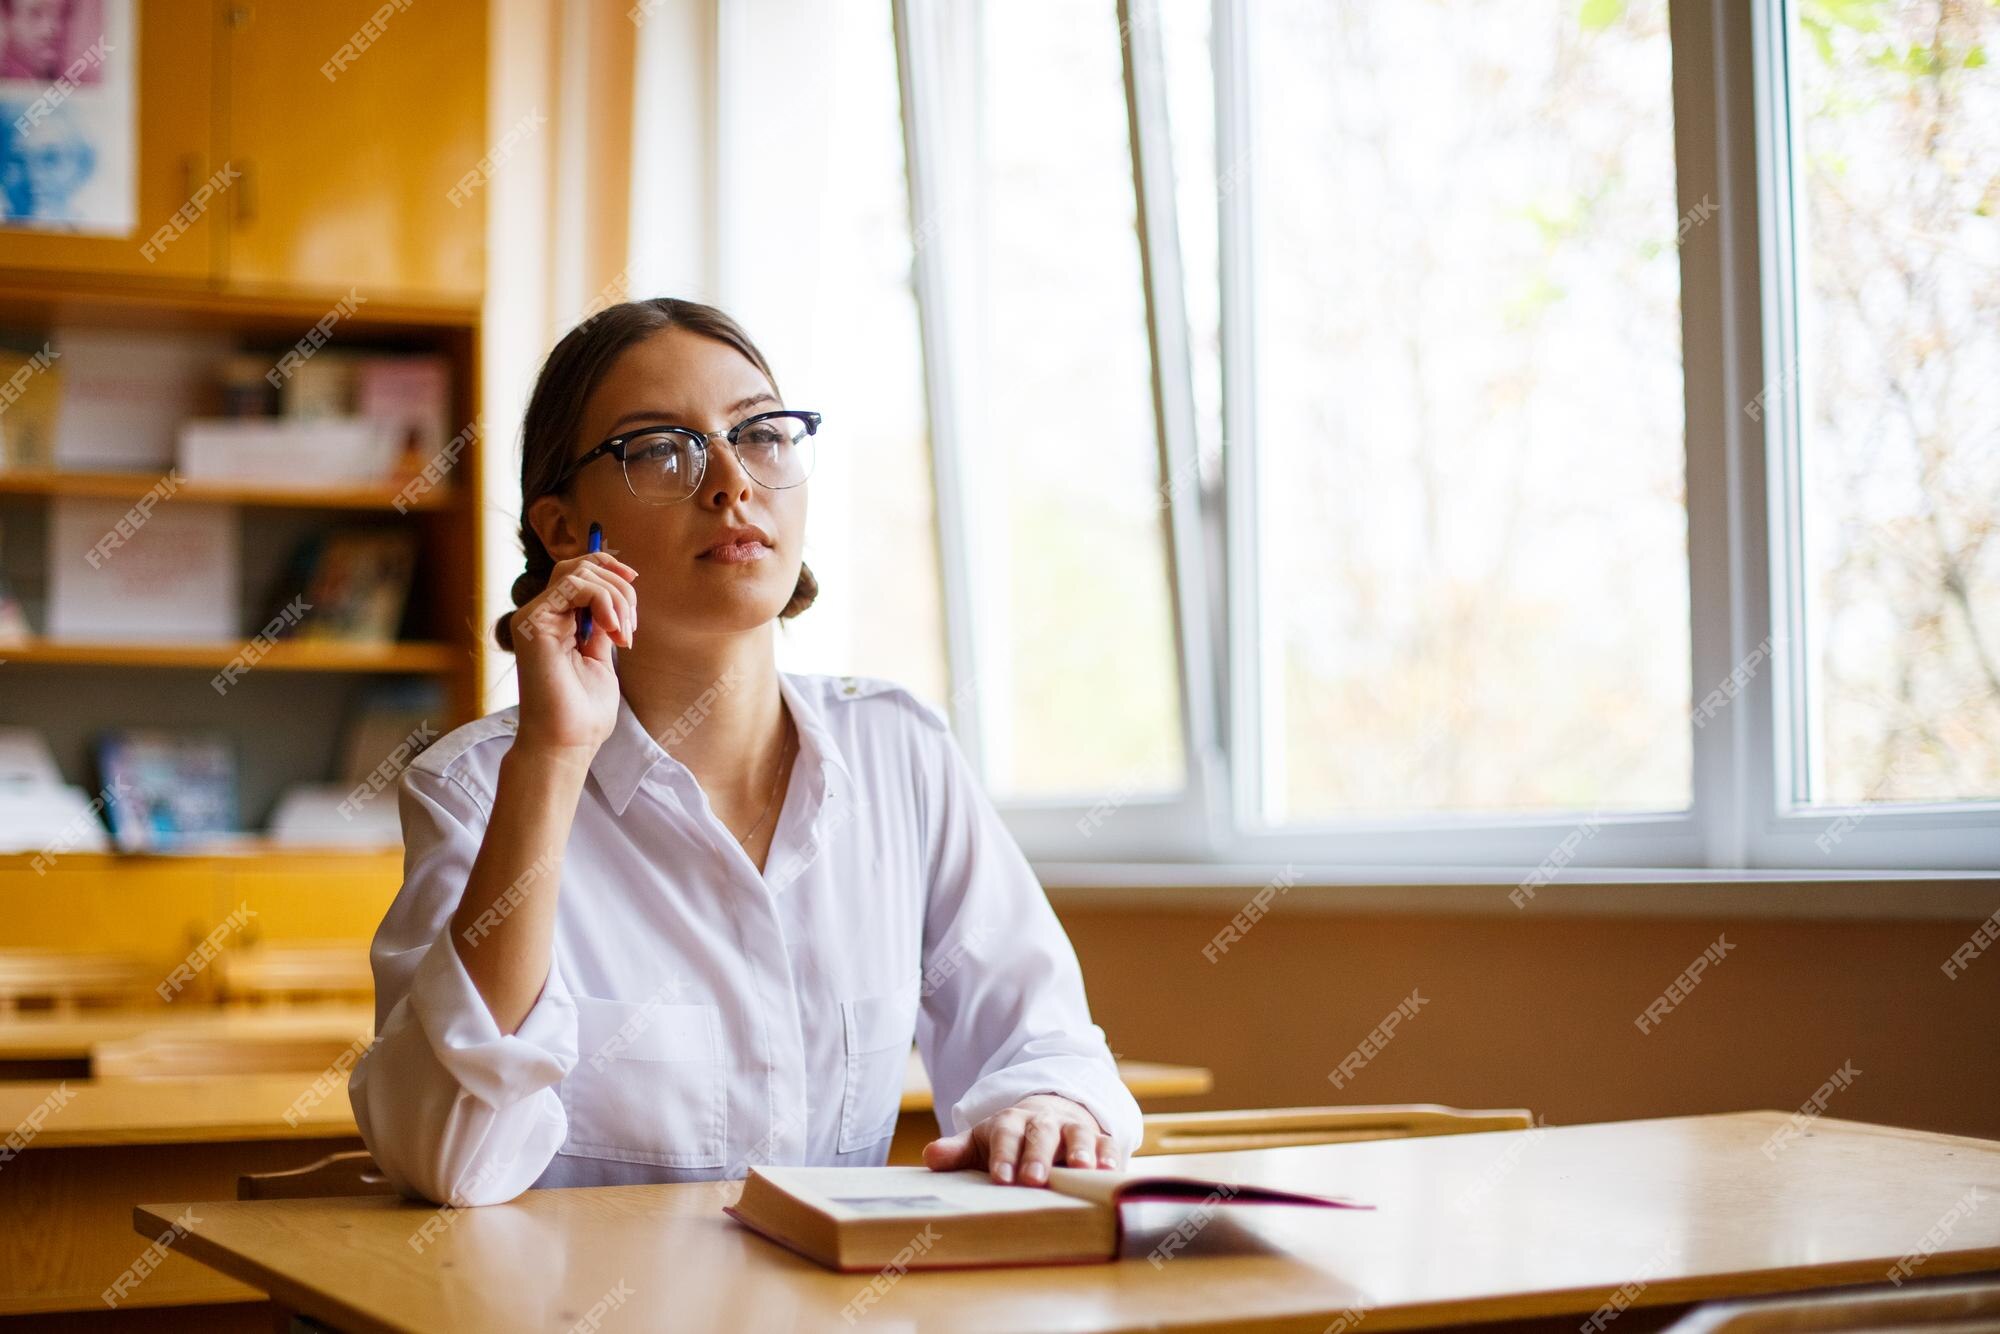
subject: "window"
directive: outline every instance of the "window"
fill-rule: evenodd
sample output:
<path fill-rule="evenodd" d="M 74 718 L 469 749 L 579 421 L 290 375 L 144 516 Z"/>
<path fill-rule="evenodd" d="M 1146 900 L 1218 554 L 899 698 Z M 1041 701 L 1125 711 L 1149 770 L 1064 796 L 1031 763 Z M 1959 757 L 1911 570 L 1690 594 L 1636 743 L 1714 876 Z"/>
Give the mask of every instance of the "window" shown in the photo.
<path fill-rule="evenodd" d="M 1814 1 L 1793 6 L 1787 44 L 1797 265 L 1796 494 L 1787 497 L 1798 524 L 1794 548 L 1800 684 L 1793 799 L 1805 804 L 1934 803 L 2000 797 L 2000 277 L 2000 65 L 2000 8 L 1985 3 Z"/>
<path fill-rule="evenodd" d="M 805 551 L 821 590 L 810 613 L 782 626 L 778 653 L 785 669 L 875 675 L 899 681 L 937 707 L 949 696 L 920 333 L 910 272 L 913 260 L 893 29 L 887 7 L 762 0 L 739 8 L 724 41 L 757 54 L 760 70 L 785 70 L 785 96 L 774 98 L 761 78 L 725 80 L 725 140 L 719 147 L 723 226 L 730 238 L 725 305 L 743 321 L 779 372 L 788 402 L 824 413 Z"/>
<path fill-rule="evenodd" d="M 850 475 L 815 481 L 833 615 L 789 634 L 816 663 L 901 677 L 942 698 L 1017 835 L 1036 858 L 1479 868 L 1503 876 L 1546 866 L 1796 868 L 2000 868 L 2000 74 L 2000 6 L 1963 0 L 1755 0 L 1743 6 L 1643 0 L 1430 0 L 888 0 L 882 7 L 760 0 L 722 13 L 724 68 L 784 66 L 797 76 L 780 100 L 722 78 L 731 253 L 760 259 L 724 288 L 841 429 Z M 803 181 L 793 208 L 752 209 L 746 181 Z"/>
<path fill-rule="evenodd" d="M 1612 4 L 1282 0 L 1248 7 L 1253 280 L 1252 494 L 1244 498 L 1247 575 L 1236 591 L 1255 604 L 1256 713 L 1240 722 L 1259 750 L 1254 815 L 1270 824 L 1390 817 L 1685 809 L 1690 802 L 1689 630 L 1671 68 L 1665 0 Z"/>
<path fill-rule="evenodd" d="M 971 668 L 957 682 L 973 705 L 986 782 L 999 800 L 1125 801 L 1179 792 L 1185 773 L 1173 614 L 1161 503 L 1158 440 L 1118 14 L 1113 0 L 986 0 L 927 9 L 960 58 L 938 87 L 933 155 L 955 162 L 959 191 L 926 229 L 951 266 L 933 294 L 965 341 L 951 398 L 960 494 L 953 518 L 962 525 Z"/>

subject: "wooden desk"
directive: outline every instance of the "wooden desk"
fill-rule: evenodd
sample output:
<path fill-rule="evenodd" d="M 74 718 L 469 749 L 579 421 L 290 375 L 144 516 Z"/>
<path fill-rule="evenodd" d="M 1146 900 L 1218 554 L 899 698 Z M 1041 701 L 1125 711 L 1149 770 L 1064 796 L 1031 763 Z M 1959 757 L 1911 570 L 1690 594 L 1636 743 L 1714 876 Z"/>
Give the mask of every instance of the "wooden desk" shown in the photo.
<path fill-rule="evenodd" d="M 1116 1264 L 901 1274 L 863 1318 L 882 1330 L 1324 1329 L 1346 1311 L 1365 1311 L 1365 1331 L 1509 1318 L 1587 1318 L 1629 1281 L 1651 1276 L 1635 1307 L 1842 1284 L 1878 1283 L 1945 1218 L 1956 1218 L 1917 1280 L 2000 1266 L 2000 1143 L 1823 1120 L 1772 1158 L 1760 1149 L 1787 1116 L 1764 1112 L 1153 1159 L 1243 1182 L 1346 1193 L 1380 1206 L 1370 1213 L 1254 1208 L 1217 1211 L 1178 1254 L 1155 1266 L 1147 1257 L 1188 1214 L 1165 1205 L 1128 1208 L 1124 1258 Z M 269 1293 L 282 1305 L 351 1331 L 565 1328 L 613 1293 L 620 1302 L 596 1327 L 709 1329 L 847 1329 L 841 1310 L 868 1288 L 871 1276 L 828 1272 L 746 1231 L 720 1213 L 736 1185 L 539 1190 L 500 1207 L 444 1211 L 388 1198 L 144 1205 L 134 1213 L 136 1231 L 153 1239 L 192 1208 L 194 1225 L 173 1247 Z M 1960 1204 L 1975 1186 L 1994 1199 L 1965 1213 Z"/>
<path fill-rule="evenodd" d="M 0 1270 L 0 1315 L 105 1309 L 99 1295 L 137 1256 L 128 1231 L 131 1204 L 174 1180 L 190 1198 L 234 1198 L 236 1177 L 246 1172 L 282 1171 L 361 1144 L 342 1079 L 330 1081 L 323 1098 L 314 1094 L 312 1074 L 267 1074 L 188 1079 L 76 1080 L 0 1083 L 0 1126 L 9 1130 L 38 1122 L 41 1128 L 0 1172 L 0 1251 L 11 1258 Z M 257 1292 L 175 1255 L 123 1307 L 258 1301 Z M 296 1125 L 284 1119 L 296 1107 Z"/>
<path fill-rule="evenodd" d="M 317 1076 L 311 1073 L 214 1076 L 196 1079 L 127 1079 L 0 1082 L 0 1127 L 18 1127 L 43 1103 L 59 1099 L 61 1106 L 47 1114 L 33 1144 L 35 1148 L 225 1142 L 358 1135 L 342 1072 L 336 1072 L 329 1092 L 301 1103 Z M 1202 1094 L 1212 1088 L 1212 1075 L 1206 1068 L 1121 1060 L 1118 1068 L 1128 1087 L 1141 1100 Z M 900 1106 L 905 1118 L 932 1136 L 932 1094 L 924 1071 L 913 1051 Z M 285 1119 L 298 1103 L 297 1125 Z"/>
<path fill-rule="evenodd" d="M 0 1126 L 20 1126 L 44 1103 L 49 1107 L 27 1151 L 58 1148 L 224 1143 L 358 1135 L 343 1074 L 332 1076 L 322 1094 L 314 1092 L 314 1073 L 225 1074 L 200 1078 L 149 1078 L 0 1082 Z"/>
<path fill-rule="evenodd" d="M 158 1030 L 201 1037 L 263 1039 L 365 1037 L 373 1034 L 374 1015 L 372 1005 L 347 1003 L 273 1007 L 169 1005 L 155 1007 L 86 1009 L 60 1015 L 29 1012 L 0 1019 L 0 1077 L 17 1078 L 20 1067 L 62 1064 L 76 1067 L 30 1077 L 58 1078 L 87 1075 L 90 1050 L 96 1043 L 123 1040 Z"/>
<path fill-rule="evenodd" d="M 133 1203 L 155 1198 L 233 1199 L 237 1175 L 297 1168 L 333 1152 L 362 1148 L 342 1072 L 313 1093 L 315 1074 L 228 1075 L 197 1079 L 70 1080 L 0 1083 L 0 1136 L 20 1126 L 41 1108 L 40 1130 L 19 1156 L 0 1167 L 0 1263 L 0 1314 L 101 1309 L 100 1294 L 139 1254 L 128 1231 Z M 172 1254 L 124 1306 L 246 1301 L 258 1297 L 252 1289 Z M 901 1162 L 918 1162 L 921 1146 L 936 1134 L 929 1083 L 913 1055 L 892 1153 Z M 1121 1073 L 1141 1100 L 1206 1092 L 1213 1080 L 1204 1068 L 1121 1061 Z"/>

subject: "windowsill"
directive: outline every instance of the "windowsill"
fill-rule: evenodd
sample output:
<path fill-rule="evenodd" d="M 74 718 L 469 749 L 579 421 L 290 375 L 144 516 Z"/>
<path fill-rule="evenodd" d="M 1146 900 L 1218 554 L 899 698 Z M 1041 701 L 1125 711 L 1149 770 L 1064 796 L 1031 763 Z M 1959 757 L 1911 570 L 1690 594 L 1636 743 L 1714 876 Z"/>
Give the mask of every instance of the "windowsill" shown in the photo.
<path fill-rule="evenodd" d="M 1308 867 L 1299 868 L 1295 883 L 1266 900 L 1268 908 L 1329 913 L 1409 913 L 1532 916 L 1622 916 L 1982 921 L 2000 910 L 2000 871 L 1860 871 L 1633 869 L 1576 869 L 1533 888 L 1531 897 L 1520 889 L 1524 875 L 1485 868 L 1419 867 Z M 1034 868 L 1058 909 L 1181 910 L 1232 916 L 1281 873 L 1283 867 L 1218 864 L 1041 862 Z"/>

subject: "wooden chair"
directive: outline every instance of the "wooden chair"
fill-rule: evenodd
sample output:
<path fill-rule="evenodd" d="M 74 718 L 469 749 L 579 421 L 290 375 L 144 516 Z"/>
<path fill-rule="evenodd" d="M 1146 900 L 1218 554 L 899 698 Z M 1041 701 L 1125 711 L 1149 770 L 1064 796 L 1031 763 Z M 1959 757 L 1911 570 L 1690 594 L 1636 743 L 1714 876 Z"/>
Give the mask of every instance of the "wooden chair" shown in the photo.
<path fill-rule="evenodd" d="M 237 1195 L 238 1200 L 257 1200 L 341 1196 L 364 1196 L 396 1193 L 366 1149 L 333 1154 L 300 1168 L 279 1172 L 243 1175 L 238 1178 Z"/>
<path fill-rule="evenodd" d="M 156 961 L 128 955 L 71 953 L 46 950 L 0 950 L 0 1020 L 24 1010 L 70 1014 L 81 1007 L 97 1005 L 111 1006 L 160 1003 L 155 989 L 166 975 L 166 969 Z"/>
<path fill-rule="evenodd" d="M 1790 1334 L 1794 1331 L 1845 1330 L 1921 1330 L 1944 1334 L 1992 1334 L 2000 1329 L 2000 1283 L 1987 1279 L 1926 1281 L 1897 1288 L 1880 1288 L 1781 1298 L 1699 1304 L 1668 1329 L 1668 1334 Z"/>
<path fill-rule="evenodd" d="M 226 951 L 215 960 L 219 997 L 225 1002 L 261 1002 L 280 1004 L 299 999 L 372 999 L 373 981 L 366 941 L 261 943 Z"/>
<path fill-rule="evenodd" d="M 1206 1111 L 1146 1114 L 1138 1155 L 1225 1151 L 1531 1128 L 1534 1120 L 1525 1109 L 1471 1111 L 1431 1104 L 1394 1105 L 1286 1108 L 1231 1111 Z"/>
<path fill-rule="evenodd" d="M 128 1038 L 93 1044 L 90 1057 L 93 1078 L 197 1077 L 228 1074 L 288 1073 L 312 1075 L 331 1069 L 345 1057 L 350 1066 L 367 1043 L 364 1035 L 353 1039 L 330 1036 L 249 1037 L 183 1033 L 163 1028 Z"/>

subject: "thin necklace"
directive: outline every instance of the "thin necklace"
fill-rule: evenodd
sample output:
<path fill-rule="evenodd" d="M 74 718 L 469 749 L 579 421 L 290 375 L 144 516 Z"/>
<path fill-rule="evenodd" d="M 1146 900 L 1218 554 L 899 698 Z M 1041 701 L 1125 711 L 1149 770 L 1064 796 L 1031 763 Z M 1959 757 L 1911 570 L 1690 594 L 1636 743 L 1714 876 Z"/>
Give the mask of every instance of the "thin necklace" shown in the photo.
<path fill-rule="evenodd" d="M 790 747 L 791 731 L 788 718 L 785 733 L 781 740 L 781 748 L 779 761 L 774 772 L 774 777 L 765 807 L 755 823 L 743 834 L 738 836 L 739 842 L 747 849 L 748 842 L 762 825 L 771 812 L 777 793 L 780 781 L 785 771 L 785 760 Z"/>

